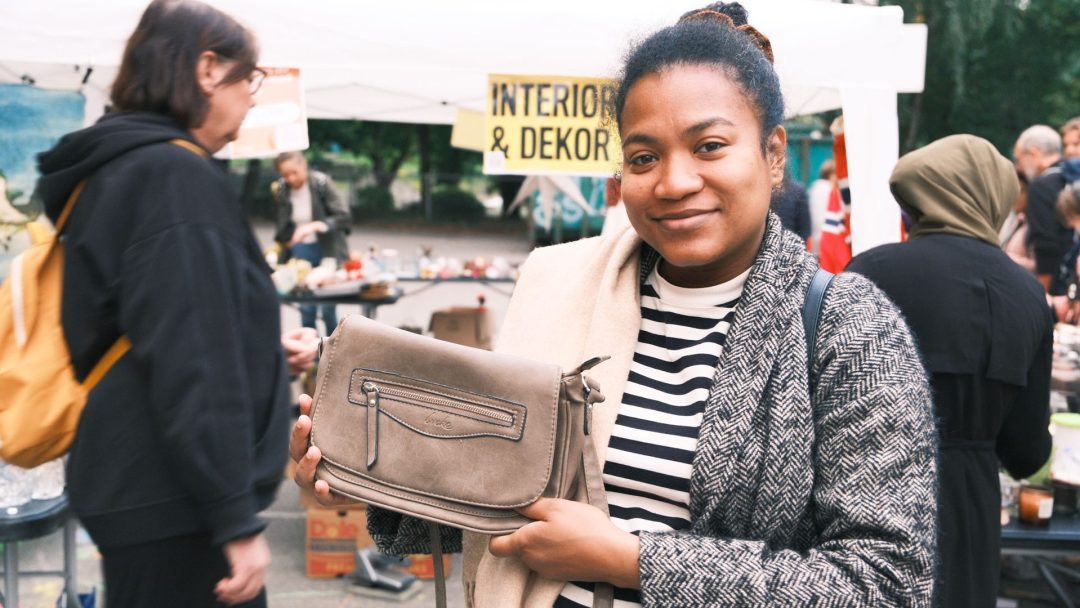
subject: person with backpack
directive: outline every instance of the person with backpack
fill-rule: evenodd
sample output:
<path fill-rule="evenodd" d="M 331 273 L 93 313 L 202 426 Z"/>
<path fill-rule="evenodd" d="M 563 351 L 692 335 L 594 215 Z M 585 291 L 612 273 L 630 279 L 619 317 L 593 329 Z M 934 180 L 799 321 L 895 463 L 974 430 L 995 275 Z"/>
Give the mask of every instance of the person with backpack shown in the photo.
<path fill-rule="evenodd" d="M 767 37 L 748 25 L 746 11 L 738 3 L 717 3 L 692 12 L 637 44 L 628 55 L 612 108 L 622 141 L 621 193 L 631 225 L 603 236 L 536 250 L 523 265 L 495 351 L 545 361 L 569 370 L 591 356 L 612 356 L 588 372 L 606 399 L 593 407 L 590 434 L 601 460 L 609 513 L 582 501 L 542 499 L 519 510 L 533 522 L 506 536 L 491 537 L 442 528 L 442 546 L 462 546 L 465 604 L 481 608 L 511 606 L 611 606 L 612 595 L 619 606 L 929 606 L 934 576 L 937 444 L 929 387 L 908 329 L 896 307 L 866 279 L 852 274 L 836 275 L 825 295 L 813 341 L 802 321 L 809 287 L 820 269 L 802 239 L 786 231 L 769 208 L 771 191 L 782 183 L 786 160 L 783 100 Z M 429 552 L 429 530 L 424 522 L 369 506 L 369 531 L 383 551 L 399 554 Z M 291 449 L 298 483 L 326 504 L 344 500 L 312 476 L 322 454 L 307 442 L 311 421 L 303 414 L 294 427 Z M 310 398 L 301 399 L 301 412 L 310 412 Z"/>
<path fill-rule="evenodd" d="M 64 256 L 61 321 L 77 379 L 83 381 L 114 343 L 125 340 L 130 345 L 88 394 L 70 453 L 67 476 L 72 507 L 102 555 L 106 604 L 111 608 L 159 607 L 266 606 L 263 585 L 270 556 L 258 512 L 272 504 L 285 462 L 290 396 L 281 338 L 279 305 L 264 257 L 223 169 L 209 157 L 235 138 L 264 75 L 257 67 L 257 45 L 253 34 L 225 13 L 193 0 L 156 0 L 147 7 L 127 44 L 111 96 L 113 110 L 91 127 L 69 134 L 39 158 L 40 192 L 49 218 L 59 225 L 65 208 L 71 209 L 62 229 Z"/>

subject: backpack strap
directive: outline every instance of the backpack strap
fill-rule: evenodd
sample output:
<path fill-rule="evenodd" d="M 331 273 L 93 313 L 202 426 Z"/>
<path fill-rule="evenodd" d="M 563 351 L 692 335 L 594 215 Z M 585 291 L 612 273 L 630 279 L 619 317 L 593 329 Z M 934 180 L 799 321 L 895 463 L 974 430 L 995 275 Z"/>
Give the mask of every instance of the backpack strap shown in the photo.
<path fill-rule="evenodd" d="M 85 178 L 77 184 L 68 198 L 62 211 L 55 224 L 56 232 L 60 233 L 66 224 L 76 202 L 85 187 L 87 179 Z"/>
<path fill-rule="evenodd" d="M 812 367 L 816 354 L 816 341 L 819 321 L 826 293 L 834 278 L 834 274 L 819 268 L 816 272 L 809 285 L 806 292 L 802 309 L 802 317 L 806 342 L 808 368 Z"/>
<path fill-rule="evenodd" d="M 132 347 L 132 343 L 125 333 L 115 342 L 95 365 L 82 383 L 83 388 L 88 392 L 93 389 L 96 385 L 119 359 L 123 357 Z"/>
<path fill-rule="evenodd" d="M 180 138 L 174 138 L 168 142 L 170 143 L 186 149 L 206 159 L 210 158 L 208 152 L 200 146 L 188 140 Z"/>

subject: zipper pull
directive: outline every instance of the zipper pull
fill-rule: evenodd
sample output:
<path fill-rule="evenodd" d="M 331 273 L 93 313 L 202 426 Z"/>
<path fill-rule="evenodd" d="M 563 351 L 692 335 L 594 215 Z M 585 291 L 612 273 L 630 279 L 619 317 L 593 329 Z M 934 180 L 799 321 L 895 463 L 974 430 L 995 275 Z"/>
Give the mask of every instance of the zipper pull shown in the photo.
<path fill-rule="evenodd" d="M 377 386 L 371 381 L 364 381 L 361 386 L 361 390 L 366 397 L 367 403 L 367 467 L 369 470 L 376 464 L 378 453 L 378 442 L 379 438 L 378 433 L 380 392 Z"/>
<path fill-rule="evenodd" d="M 582 378 L 585 410 L 584 413 L 584 435 L 589 436 L 591 433 L 591 427 L 592 409 L 593 405 L 590 399 L 591 389 L 584 374 L 582 374 Z"/>

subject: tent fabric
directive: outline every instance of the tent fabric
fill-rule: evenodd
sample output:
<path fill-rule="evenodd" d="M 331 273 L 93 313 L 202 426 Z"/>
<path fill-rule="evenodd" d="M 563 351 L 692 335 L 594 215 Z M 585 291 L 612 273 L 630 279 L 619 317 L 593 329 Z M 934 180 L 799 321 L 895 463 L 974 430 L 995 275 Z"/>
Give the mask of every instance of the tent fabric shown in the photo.
<path fill-rule="evenodd" d="M 685 11 L 705 5 L 704 0 L 672 0 L 663 4 L 638 0 L 547 0 L 543 2 L 400 0 L 390 2 L 335 0 L 210 0 L 257 32 L 263 65 L 302 68 L 308 117 L 452 124 L 459 109 L 483 111 L 488 73 L 615 77 L 621 59 L 632 42 L 676 20 Z M 817 0 L 742 0 L 755 26 L 771 38 L 790 116 L 840 108 L 861 115 L 870 128 L 864 136 L 849 138 L 859 148 L 849 150 L 856 206 L 853 227 L 878 226 L 876 215 L 895 205 L 887 190 L 865 185 L 865 179 L 889 174 L 897 158 L 896 93 L 922 91 L 926 40 L 925 26 L 903 24 L 901 8 L 841 4 Z M 94 4 L 70 0 L 41 0 L 0 5 L 0 83 L 29 82 L 48 88 L 82 89 L 88 97 L 88 116 L 100 113 L 127 38 L 146 4 L 145 0 L 108 0 Z M 895 240 L 887 229 L 866 228 L 874 243 Z"/>

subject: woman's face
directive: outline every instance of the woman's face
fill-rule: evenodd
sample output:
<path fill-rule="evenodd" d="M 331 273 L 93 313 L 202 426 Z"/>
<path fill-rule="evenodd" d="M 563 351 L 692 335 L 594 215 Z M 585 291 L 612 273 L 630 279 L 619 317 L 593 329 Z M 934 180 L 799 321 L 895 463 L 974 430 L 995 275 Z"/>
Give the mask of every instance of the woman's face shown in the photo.
<path fill-rule="evenodd" d="M 673 66 L 641 78 L 629 90 L 622 114 L 621 129 L 623 159 L 622 195 L 630 221 L 643 240 L 659 252 L 663 259 L 660 271 L 667 280 L 685 287 L 711 286 L 736 277 L 751 266 L 762 241 L 772 188 L 782 182 L 786 133 L 780 126 L 769 137 L 767 154 L 762 152 L 760 122 L 751 101 L 722 71 L 710 66 Z"/>
<path fill-rule="evenodd" d="M 1062 136 L 1063 144 L 1063 154 L 1066 159 L 1073 159 L 1080 158 L 1080 128 L 1072 128 L 1065 131 Z"/>
<path fill-rule="evenodd" d="M 206 62 L 199 61 L 199 82 L 207 99 L 207 113 L 202 123 L 192 131 L 203 145 L 214 153 L 238 137 L 240 127 L 247 113 L 254 105 L 254 97 L 251 91 L 251 83 L 246 77 L 232 83 L 223 81 L 234 66 L 232 62 L 224 61 L 211 53 L 212 57 Z"/>

